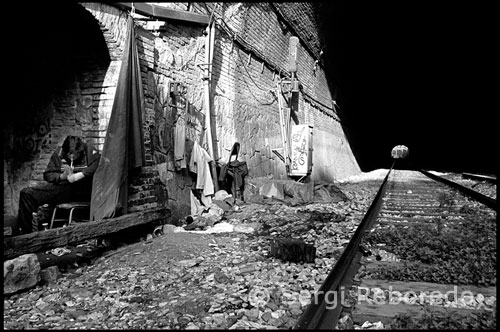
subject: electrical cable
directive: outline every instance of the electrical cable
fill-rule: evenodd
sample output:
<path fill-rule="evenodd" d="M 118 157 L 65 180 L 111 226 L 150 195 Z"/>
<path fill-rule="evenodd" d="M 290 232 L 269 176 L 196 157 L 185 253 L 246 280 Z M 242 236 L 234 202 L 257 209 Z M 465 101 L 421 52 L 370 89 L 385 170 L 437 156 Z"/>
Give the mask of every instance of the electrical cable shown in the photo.
<path fill-rule="evenodd" d="M 281 74 L 287 78 L 290 78 L 290 75 L 278 65 L 277 65 L 270 60 L 251 45 L 250 45 L 235 33 L 231 29 L 228 24 L 223 18 L 219 16 L 216 23 L 225 33 L 241 46 L 243 50 L 247 52 L 252 53 L 261 61 L 262 61 L 272 70 L 278 71 L 281 78 Z M 315 98 L 311 96 L 301 87 L 300 91 L 305 98 L 303 99 L 307 102 L 312 106 L 331 118 L 340 123 L 341 121 L 340 119 L 330 114 L 331 111 L 338 116 L 334 108 L 329 107 Z M 246 72 L 257 88 L 261 90 L 266 91 L 259 87 L 253 80 L 251 76 L 248 72 L 241 57 L 238 53 L 240 59 Z M 262 105 L 270 105 L 265 103 Z M 321 109 L 326 108 L 327 110 Z"/>
<path fill-rule="evenodd" d="M 255 100 L 256 100 L 262 105 L 268 106 L 273 104 L 276 102 L 277 98 L 274 94 L 272 90 L 273 89 L 267 89 L 267 90 L 260 87 L 253 79 L 246 67 L 243 60 L 240 55 L 238 51 L 237 53 L 238 57 L 240 60 L 241 64 L 243 67 L 248 76 L 253 83 L 259 90 L 273 94 L 273 100 L 269 102 L 263 102 L 256 97 L 253 93 L 244 76 L 242 76 L 242 77 L 246 84 L 250 93 L 251 93 Z"/>
<path fill-rule="evenodd" d="M 237 53 L 240 60 L 241 61 L 244 68 L 249 77 L 257 88 L 262 91 L 268 92 L 272 89 L 264 89 L 259 86 L 253 79 L 251 76 L 242 60 L 240 55 L 238 51 Z"/>

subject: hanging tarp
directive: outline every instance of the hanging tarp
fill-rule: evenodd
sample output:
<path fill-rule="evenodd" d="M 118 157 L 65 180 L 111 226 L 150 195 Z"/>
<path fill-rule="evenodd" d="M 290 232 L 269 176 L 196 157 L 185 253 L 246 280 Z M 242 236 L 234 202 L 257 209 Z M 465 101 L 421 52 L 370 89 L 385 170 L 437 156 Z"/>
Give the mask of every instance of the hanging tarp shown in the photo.
<path fill-rule="evenodd" d="M 90 220 L 99 220 L 119 216 L 127 213 L 128 187 L 128 176 L 130 170 L 145 165 L 145 159 L 142 120 L 143 108 L 143 100 L 141 79 L 133 19 L 129 15 L 127 24 L 128 30 L 116 91 L 100 162 L 94 176 L 91 201 Z"/>

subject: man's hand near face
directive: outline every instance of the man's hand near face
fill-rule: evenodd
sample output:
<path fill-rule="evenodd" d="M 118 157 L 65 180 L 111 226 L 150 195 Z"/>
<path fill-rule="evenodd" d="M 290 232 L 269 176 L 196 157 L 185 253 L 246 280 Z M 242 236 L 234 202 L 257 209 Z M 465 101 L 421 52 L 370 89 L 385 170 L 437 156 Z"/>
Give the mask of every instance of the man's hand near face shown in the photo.
<path fill-rule="evenodd" d="M 67 180 L 70 175 L 74 173 L 73 172 L 72 168 L 68 165 L 63 165 L 62 168 L 63 168 L 63 172 L 60 176 L 60 180 Z"/>

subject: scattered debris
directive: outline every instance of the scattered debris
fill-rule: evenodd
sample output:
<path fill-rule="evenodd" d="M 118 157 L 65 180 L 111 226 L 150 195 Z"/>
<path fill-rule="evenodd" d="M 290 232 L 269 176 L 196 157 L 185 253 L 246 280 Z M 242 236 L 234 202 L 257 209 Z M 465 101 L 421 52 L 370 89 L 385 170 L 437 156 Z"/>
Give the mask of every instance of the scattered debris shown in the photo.
<path fill-rule="evenodd" d="M 289 329 L 293 327 L 337 260 L 355 230 L 377 189 L 355 184 L 354 190 L 347 190 L 344 184 L 341 189 L 348 198 L 334 204 L 318 202 L 298 205 L 277 202 L 270 204 L 237 203 L 231 211 L 224 211 L 224 219 L 202 230 L 187 231 L 182 227 L 167 225 L 162 226 L 162 234 L 149 243 L 139 242 L 123 246 L 97 258 L 88 266 L 74 266 L 49 287 L 37 286 L 25 292 L 4 297 L 4 325 L 6 329 L 37 328 L 73 329 L 77 328 L 100 329 L 128 329 L 136 327 L 152 329 Z M 295 239 L 316 248 L 315 258 L 307 263 L 290 262 L 271 256 L 271 240 L 277 238 Z"/>
<path fill-rule="evenodd" d="M 56 256 L 63 256 L 63 255 L 71 253 L 71 250 L 70 250 L 66 248 L 61 247 L 59 248 L 55 248 L 46 252 L 46 253 L 50 253 Z"/>
<path fill-rule="evenodd" d="M 363 323 L 361 327 L 363 329 L 375 329 L 379 330 L 380 329 L 384 329 L 384 326 L 382 322 L 381 321 L 373 323 L 367 321 Z"/>

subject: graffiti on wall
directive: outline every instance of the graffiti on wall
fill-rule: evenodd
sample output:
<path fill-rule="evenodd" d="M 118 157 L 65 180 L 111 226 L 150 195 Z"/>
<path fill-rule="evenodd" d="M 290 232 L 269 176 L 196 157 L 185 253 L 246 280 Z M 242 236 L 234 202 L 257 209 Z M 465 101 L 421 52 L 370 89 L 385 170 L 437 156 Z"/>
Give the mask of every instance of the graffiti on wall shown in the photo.
<path fill-rule="evenodd" d="M 312 169 L 312 127 L 305 125 L 296 125 L 291 127 L 291 163 L 290 168 L 289 175 L 294 176 L 305 176 L 311 173 Z"/>
<path fill-rule="evenodd" d="M 307 138 L 305 134 L 304 136 L 305 127 L 302 127 L 297 133 L 292 134 L 292 160 L 291 171 L 295 171 L 299 170 L 299 166 L 304 166 L 307 156 L 308 150 L 307 142 Z"/>
<path fill-rule="evenodd" d="M 50 119 L 48 118 L 43 122 L 31 127 L 23 128 L 23 133 L 14 131 L 13 130 L 10 143 L 6 145 L 6 150 L 4 155 L 4 159 L 13 159 L 16 164 L 33 160 L 34 156 L 43 151 L 50 150 L 52 145 L 52 139 Z"/>
<path fill-rule="evenodd" d="M 33 154 L 39 153 L 43 149 L 50 149 L 51 142 L 50 125 L 50 120 L 51 119 L 47 118 L 44 123 L 40 124 L 37 126 L 33 127 L 30 134 L 17 138 L 21 141 L 15 146 L 21 146 L 24 153 Z"/>

